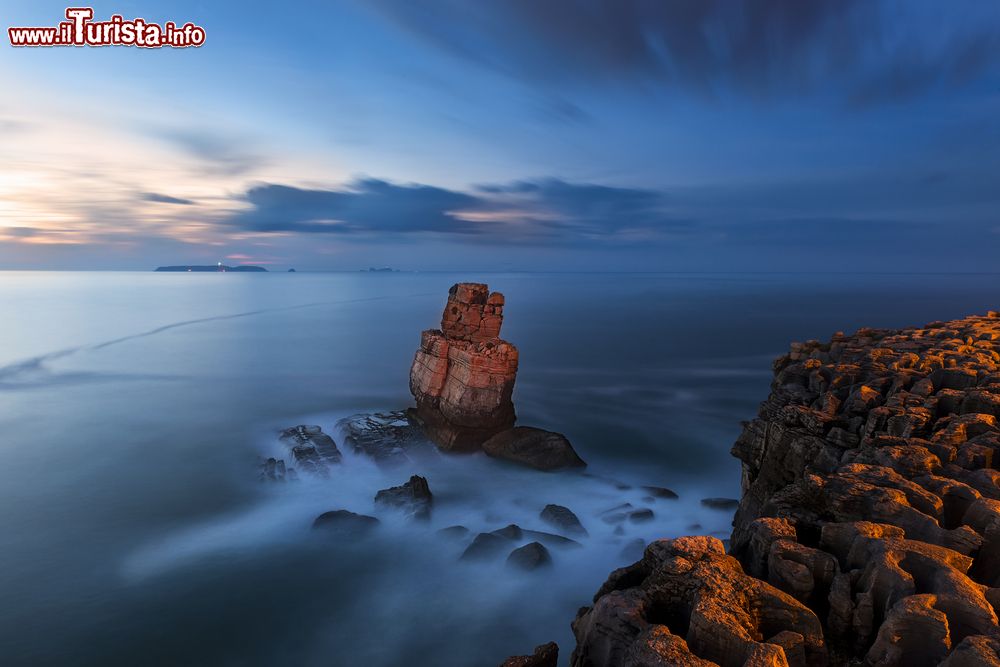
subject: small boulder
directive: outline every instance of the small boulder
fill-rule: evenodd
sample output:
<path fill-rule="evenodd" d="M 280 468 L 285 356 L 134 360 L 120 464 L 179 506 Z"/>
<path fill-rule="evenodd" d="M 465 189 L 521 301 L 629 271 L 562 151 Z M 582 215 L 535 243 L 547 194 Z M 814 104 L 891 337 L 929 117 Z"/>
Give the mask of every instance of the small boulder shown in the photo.
<path fill-rule="evenodd" d="M 527 571 L 532 571 L 542 567 L 550 565 L 552 561 L 549 553 L 545 546 L 538 542 L 532 542 L 512 551 L 508 557 L 507 562 L 508 566 Z"/>
<path fill-rule="evenodd" d="M 643 523 L 651 521 L 654 519 L 654 514 L 652 510 L 647 508 L 643 508 L 629 513 L 628 518 L 633 523 Z"/>
<path fill-rule="evenodd" d="M 347 510 L 336 510 L 323 513 L 315 519 L 312 525 L 313 529 L 317 529 L 337 534 L 356 536 L 368 533 L 380 523 L 377 518 L 365 515 L 361 515 Z"/>
<path fill-rule="evenodd" d="M 558 663 L 558 645 L 554 642 L 550 642 L 536 647 L 532 655 L 522 656 L 512 656 L 503 662 L 499 667 L 557 667 Z"/>
<path fill-rule="evenodd" d="M 403 511 L 411 518 L 421 520 L 429 520 L 433 498 L 426 478 L 414 474 L 408 481 L 402 485 L 378 491 L 375 497 L 376 506 L 399 509 Z"/>
<path fill-rule="evenodd" d="M 678 499 L 679 497 L 677 493 L 668 488 L 655 486 L 643 486 L 642 488 L 652 496 L 656 498 L 665 499 Z"/>
<path fill-rule="evenodd" d="M 509 547 L 510 540 L 492 533 L 480 533 L 475 537 L 473 541 L 466 549 L 461 556 L 459 560 L 472 561 L 479 561 L 492 560 L 498 557 L 505 549 Z"/>
<path fill-rule="evenodd" d="M 581 523 L 578 517 L 569 509 L 561 505 L 547 504 L 540 514 L 540 518 L 547 523 L 558 529 L 567 533 L 582 536 L 588 536 L 588 533 Z"/>
<path fill-rule="evenodd" d="M 487 455 L 546 471 L 564 468 L 585 467 L 586 463 L 579 457 L 566 437 L 561 434 L 536 428 L 523 426 L 506 430 L 488 439 L 481 447 Z"/>

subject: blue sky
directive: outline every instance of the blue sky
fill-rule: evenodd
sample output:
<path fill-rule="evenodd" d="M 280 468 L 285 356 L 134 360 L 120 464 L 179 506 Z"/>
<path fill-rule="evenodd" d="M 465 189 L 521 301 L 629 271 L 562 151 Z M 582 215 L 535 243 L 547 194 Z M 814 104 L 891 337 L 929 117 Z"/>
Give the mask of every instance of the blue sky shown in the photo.
<path fill-rule="evenodd" d="M 0 102 L 0 268 L 144 268 L 167 263 L 263 263 L 275 268 L 345 269 L 387 264 L 406 269 L 996 271 L 1000 224 L 1000 4 L 992 2 L 715 1 L 341 0 L 332 2 L 102 2 L 94 4 L 96 19 L 118 15 L 205 26 L 208 41 L 199 49 L 70 48 L 0 50 L 0 74 L 7 84 Z M 0 13 L 7 25 L 56 25 L 67 6 L 43 0 L 11 0 Z"/>

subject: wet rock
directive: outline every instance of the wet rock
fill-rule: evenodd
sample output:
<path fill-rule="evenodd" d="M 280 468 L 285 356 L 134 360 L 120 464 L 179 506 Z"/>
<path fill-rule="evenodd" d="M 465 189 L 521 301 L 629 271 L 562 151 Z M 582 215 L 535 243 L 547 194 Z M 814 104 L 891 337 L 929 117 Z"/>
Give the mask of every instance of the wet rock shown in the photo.
<path fill-rule="evenodd" d="M 487 455 L 546 471 L 568 468 L 585 467 L 586 463 L 578 456 L 564 435 L 532 427 L 520 426 L 501 432 L 483 443 L 482 448 Z"/>
<path fill-rule="evenodd" d="M 433 498 L 426 478 L 415 475 L 402 485 L 378 491 L 375 497 L 375 505 L 378 506 L 402 510 L 408 517 L 419 520 L 430 520 Z"/>
<path fill-rule="evenodd" d="M 493 560 L 497 558 L 509 547 L 510 539 L 491 533 L 479 533 L 472 542 L 461 555 L 460 560 L 471 561 L 478 561 Z"/>
<path fill-rule="evenodd" d="M 566 533 L 581 536 L 587 536 L 588 532 L 581 523 L 579 519 L 570 509 L 560 505 L 549 504 L 540 512 L 540 518 L 550 525 Z"/>
<path fill-rule="evenodd" d="M 445 450 L 475 450 L 489 437 L 513 426 L 515 419 L 514 407 L 511 399 L 518 365 L 518 352 L 515 346 L 499 338 L 504 300 L 503 295 L 489 292 L 488 285 L 476 283 L 459 283 L 451 287 L 441 322 L 441 329 L 424 331 L 410 371 L 410 389 L 417 403 L 417 411 L 428 435 Z"/>
<path fill-rule="evenodd" d="M 503 662 L 499 667 L 557 667 L 558 663 L 558 648 L 557 644 L 553 642 L 536 647 L 533 654 L 528 656 L 512 656 Z"/>
<path fill-rule="evenodd" d="M 393 468 L 411 464 L 423 457 L 434 454 L 434 449 L 427 439 L 420 425 L 404 411 L 352 415 L 339 421 L 336 426 L 344 433 L 344 444 L 356 453 L 365 455 L 371 458 L 382 467 Z"/>
<path fill-rule="evenodd" d="M 301 425 L 283 430 L 279 438 L 280 442 L 288 447 L 292 456 L 299 468 L 312 474 L 325 475 L 329 465 L 339 464 L 342 460 L 342 456 L 333 439 L 322 431 L 321 426 L 309 425 Z"/>
<path fill-rule="evenodd" d="M 515 524 L 509 524 L 508 526 L 491 532 L 491 534 L 505 539 L 517 542 L 527 540 L 533 540 L 541 542 L 549 546 L 561 548 L 577 548 L 583 546 L 575 540 L 560 535 L 527 529 L 523 529 L 519 526 Z"/>
<path fill-rule="evenodd" d="M 313 529 L 329 533 L 348 536 L 360 536 L 368 533 L 378 526 L 380 522 L 377 518 L 344 510 L 336 510 L 323 513 L 315 519 L 312 525 Z"/>
<path fill-rule="evenodd" d="M 552 560 L 548 551 L 545 546 L 538 542 L 532 542 L 512 551 L 507 560 L 507 565 L 521 570 L 532 571 L 545 566 L 551 565 Z"/>
<path fill-rule="evenodd" d="M 677 493 L 667 488 L 655 486 L 643 486 L 642 488 L 655 498 L 664 499 L 678 499 L 679 497 Z"/>
<path fill-rule="evenodd" d="M 654 513 L 651 509 L 643 508 L 630 512 L 628 516 L 629 521 L 633 523 L 645 523 L 654 520 Z"/>
<path fill-rule="evenodd" d="M 725 498 L 705 498 L 700 501 L 703 506 L 713 509 L 725 511 L 735 510 L 739 506 L 739 501 L 735 499 Z"/>
<path fill-rule="evenodd" d="M 259 474 L 258 479 L 262 481 L 271 481 L 276 482 L 293 481 L 297 479 L 296 471 L 292 468 L 287 468 L 284 460 L 269 457 L 259 465 Z"/>

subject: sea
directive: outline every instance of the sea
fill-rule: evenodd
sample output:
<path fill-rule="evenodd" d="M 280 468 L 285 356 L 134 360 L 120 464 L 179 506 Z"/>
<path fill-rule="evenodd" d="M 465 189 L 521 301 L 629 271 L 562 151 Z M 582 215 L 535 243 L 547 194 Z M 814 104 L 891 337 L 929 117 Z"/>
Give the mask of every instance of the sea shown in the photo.
<path fill-rule="evenodd" d="M 0 663 L 7 665 L 385 666 L 486 667 L 554 640 L 566 665 L 574 644 L 570 623 L 613 570 L 637 559 L 637 543 L 695 533 L 728 538 L 732 511 L 705 507 L 702 498 L 739 498 L 740 469 L 729 448 L 769 391 L 772 361 L 794 342 L 864 327 L 902 327 L 983 312 L 1000 307 L 1000 282 L 995 274 L 881 273 L 444 273 L 299 273 L 0 272 Z M 462 281 L 484 282 L 507 296 L 502 336 L 521 350 L 514 398 L 519 422 L 564 433 L 588 464 L 586 471 L 539 472 L 474 454 L 431 456 L 401 467 L 383 468 L 345 446 L 335 424 L 350 415 L 409 407 L 408 370 L 423 329 L 437 328 L 450 285 Z M 438 529 L 461 524 L 474 534 L 513 525 L 548 531 L 538 513 L 551 502 L 576 512 L 589 534 L 576 549 L 552 549 L 552 566 L 532 572 L 515 571 L 504 563 L 460 561 L 466 542 L 439 535 Z M 319 424 L 344 450 L 344 461 L 328 476 L 280 483 L 259 481 L 260 460 L 289 454 L 278 441 L 280 430 L 300 424 Z M 427 478 L 435 500 L 431 522 L 418 523 L 373 506 L 376 491 L 405 482 L 413 473 Z M 379 517 L 382 523 L 367 536 L 329 536 L 310 528 L 317 514 L 338 508 Z M 654 511 L 652 522 L 606 523 L 607 510 L 626 503 Z M 643 486 L 669 487 L 678 499 L 653 498 Z"/>

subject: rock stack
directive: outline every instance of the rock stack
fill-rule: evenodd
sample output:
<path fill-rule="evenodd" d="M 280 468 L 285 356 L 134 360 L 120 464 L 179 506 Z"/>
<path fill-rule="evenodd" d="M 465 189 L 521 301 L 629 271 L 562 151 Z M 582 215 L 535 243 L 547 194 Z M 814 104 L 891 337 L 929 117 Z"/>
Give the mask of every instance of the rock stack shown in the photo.
<path fill-rule="evenodd" d="M 441 329 L 424 331 L 410 371 L 410 390 L 417 402 L 417 415 L 429 436 L 445 450 L 474 450 L 492 436 L 513 426 L 515 419 L 512 395 L 518 364 L 518 352 L 515 346 L 499 338 L 503 317 L 504 296 L 498 292 L 490 293 L 487 284 L 459 283 L 451 287 L 441 323 Z"/>
<path fill-rule="evenodd" d="M 790 353 L 776 360 L 771 393 L 732 450 L 743 463 L 743 495 L 736 514 L 729 555 L 717 539 L 704 537 L 663 540 L 648 545 L 641 561 L 615 572 L 573 624 L 578 643 L 570 664 L 579 667 L 622 665 L 749 665 L 1000 666 L 1000 469 L 1000 317 L 991 314 L 897 331 L 862 329 L 850 336 L 838 334 L 826 343 L 793 344 Z"/>

